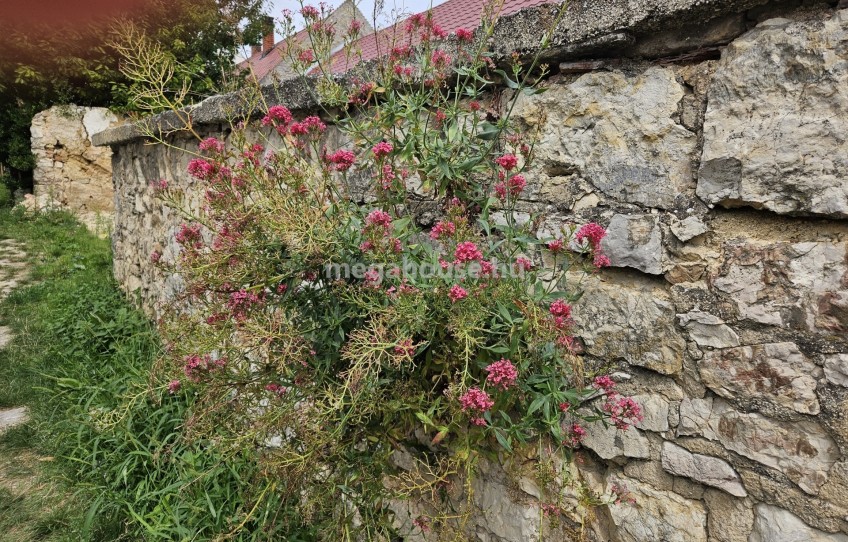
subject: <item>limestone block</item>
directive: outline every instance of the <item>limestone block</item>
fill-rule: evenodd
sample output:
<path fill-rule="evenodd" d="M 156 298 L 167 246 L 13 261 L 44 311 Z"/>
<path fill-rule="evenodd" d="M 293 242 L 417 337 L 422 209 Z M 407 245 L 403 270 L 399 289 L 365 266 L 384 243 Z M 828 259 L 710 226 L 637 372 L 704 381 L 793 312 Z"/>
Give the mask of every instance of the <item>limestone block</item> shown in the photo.
<path fill-rule="evenodd" d="M 745 497 L 747 494 L 739 476 L 733 468 L 725 461 L 719 458 L 698 454 L 694 454 L 685 449 L 671 442 L 664 442 L 662 449 L 662 466 L 668 472 L 675 475 L 690 478 L 700 483 L 721 489 L 737 497 Z"/>
<path fill-rule="evenodd" d="M 748 542 L 771 542 L 775 541 L 786 542 L 848 542 L 848 535 L 837 533 L 832 534 L 817 530 L 807 525 L 799 517 L 784 509 L 763 503 L 754 506 L 754 527 Z"/>
<path fill-rule="evenodd" d="M 709 231 L 707 227 L 702 220 L 695 216 L 691 216 L 681 221 L 676 221 L 671 224 L 670 228 L 675 237 L 681 241 L 685 242 Z"/>
<path fill-rule="evenodd" d="M 843 332 L 848 330 L 848 295 L 843 282 L 848 270 L 846 263 L 846 244 L 817 242 L 759 244 L 753 242 L 741 241 L 728 244 L 724 249 L 721 265 L 712 283 L 718 291 L 725 293 L 738 308 L 740 318 L 764 324 L 788 326 L 795 329 L 825 332 Z"/>
<path fill-rule="evenodd" d="M 593 72 L 585 74 L 572 83 L 553 85 L 542 95 L 520 96 L 513 113 L 515 118 L 531 129 L 541 128 L 540 139 L 535 148 L 536 160 L 546 168 L 577 173 L 610 198 L 651 207 L 668 208 L 673 206 L 678 195 L 692 193 L 694 186 L 692 162 L 697 136 L 673 120 L 685 91 L 670 69 L 654 67 L 635 77 L 629 77 L 619 72 Z"/>
<path fill-rule="evenodd" d="M 623 359 L 632 364 L 648 368 L 664 374 L 675 374 L 681 370 L 686 343 L 677 330 L 674 321 L 674 308 L 666 290 L 649 281 L 623 279 L 607 283 L 594 276 L 584 280 L 584 295 L 574 309 L 574 317 L 577 324 L 577 335 L 584 339 L 588 354 L 609 360 Z"/>
<path fill-rule="evenodd" d="M 795 22 L 785 19 L 767 21 L 730 44 L 719 62 L 709 91 L 704 130 L 704 146 L 696 193 L 706 202 L 730 207 L 744 205 L 785 213 L 821 214 L 842 217 L 848 216 L 848 142 L 848 67 L 844 53 L 848 39 L 848 10 L 843 10 L 824 21 Z"/>
<path fill-rule="evenodd" d="M 609 258 L 611 267 L 632 267 L 649 274 L 662 274 L 662 242 L 658 215 L 628 215 L 616 214 L 611 220 L 607 228 L 607 235 L 602 241 L 602 248 Z"/>
<path fill-rule="evenodd" d="M 838 353 L 840 354 L 829 355 L 825 357 L 824 372 L 827 381 L 833 384 L 848 387 L 848 353 Z"/>
<path fill-rule="evenodd" d="M 735 410 L 722 399 L 684 399 L 681 404 L 678 434 L 701 436 L 719 442 L 727 448 L 767 466 L 783 472 L 804 491 L 810 494 L 817 494 L 822 485 L 827 481 L 829 471 L 840 455 L 836 444 L 820 424 L 810 421 L 782 422 L 770 419 L 756 413 L 744 413 Z"/>
<path fill-rule="evenodd" d="M 732 497 L 723 491 L 709 490 L 704 493 L 704 499 L 708 512 L 708 530 L 710 542 L 747 542 L 753 526 L 753 513 L 750 501 Z"/>
<path fill-rule="evenodd" d="M 691 339 L 699 346 L 703 346 L 715 348 L 725 348 L 739 345 L 739 337 L 725 322 L 716 316 L 699 310 L 695 310 L 684 314 L 677 314 L 679 322 L 688 332 Z"/>
<path fill-rule="evenodd" d="M 794 343 L 771 343 L 712 351 L 706 353 L 698 365 L 702 381 L 720 396 L 727 398 L 760 398 L 780 406 L 805 414 L 818 414 L 821 408 L 815 392 L 817 384 L 816 376 L 821 374 L 821 370 L 804 356 Z"/>
<path fill-rule="evenodd" d="M 609 513 L 618 535 L 615 539 L 624 542 L 707 542 L 706 523 L 707 519 L 704 507 L 700 501 L 690 500 L 668 491 L 662 491 L 634 479 L 619 476 L 611 478 L 610 483 L 625 484 L 636 504 L 609 505 Z"/>
<path fill-rule="evenodd" d="M 590 423 L 586 428 L 587 432 L 582 444 L 597 453 L 602 459 L 631 458 L 650 458 L 650 444 L 647 438 L 638 430 L 632 427 L 625 430 L 618 429 L 614 426 L 605 426 L 601 423 Z"/>

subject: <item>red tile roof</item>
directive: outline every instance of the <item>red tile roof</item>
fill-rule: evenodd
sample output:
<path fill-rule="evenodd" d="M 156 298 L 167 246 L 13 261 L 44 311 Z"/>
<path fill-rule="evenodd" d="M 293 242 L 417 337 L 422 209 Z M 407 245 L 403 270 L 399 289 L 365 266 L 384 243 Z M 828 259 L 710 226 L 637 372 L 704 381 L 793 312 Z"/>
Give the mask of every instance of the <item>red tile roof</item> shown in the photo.
<path fill-rule="evenodd" d="M 273 48 L 265 54 L 261 52 L 255 54 L 238 64 L 238 69 L 246 69 L 251 68 L 254 75 L 257 81 L 261 81 L 268 75 L 274 71 L 279 64 L 290 61 L 285 52 L 286 40 L 281 40 L 275 44 Z M 299 43 L 309 39 L 307 30 L 303 29 L 294 35 L 294 40 Z"/>
<path fill-rule="evenodd" d="M 409 38 L 404 31 L 405 19 L 385 29 L 364 36 L 355 43 L 354 50 L 361 50 L 361 55 L 355 54 L 348 60 L 344 51 L 337 52 L 332 58 L 332 72 L 343 73 L 362 61 L 372 60 L 388 53 L 394 43 L 409 44 Z M 481 23 L 484 8 L 490 0 L 449 0 L 432 9 L 432 21 L 448 33 L 452 33 L 461 28 L 475 30 Z M 239 64 L 239 68 L 245 69 L 250 65 L 257 80 L 261 80 L 274 71 L 278 64 L 289 61 L 285 54 L 285 39 L 276 44 L 267 54 L 257 53 Z M 524 9 L 554 2 L 550 0 L 504 0 L 499 16 L 506 16 Z M 301 43 L 309 38 L 305 29 L 297 33 L 294 39 Z M 416 45 L 419 41 L 419 36 L 412 36 L 411 44 Z"/>
<path fill-rule="evenodd" d="M 353 49 L 361 51 L 361 56 L 354 53 L 348 61 L 344 51 L 337 52 L 332 58 L 332 72 L 342 73 L 354 67 L 357 63 L 374 59 L 388 53 L 394 43 L 407 44 L 410 38 L 404 30 L 405 19 L 389 27 L 361 38 L 356 43 Z M 481 24 L 484 7 L 492 0 L 450 0 L 431 9 L 433 22 L 449 34 L 461 28 L 474 31 Z M 499 16 L 506 16 L 527 8 L 555 2 L 551 0 L 504 0 Z M 419 41 L 419 36 L 412 36 L 411 44 L 416 45 Z"/>

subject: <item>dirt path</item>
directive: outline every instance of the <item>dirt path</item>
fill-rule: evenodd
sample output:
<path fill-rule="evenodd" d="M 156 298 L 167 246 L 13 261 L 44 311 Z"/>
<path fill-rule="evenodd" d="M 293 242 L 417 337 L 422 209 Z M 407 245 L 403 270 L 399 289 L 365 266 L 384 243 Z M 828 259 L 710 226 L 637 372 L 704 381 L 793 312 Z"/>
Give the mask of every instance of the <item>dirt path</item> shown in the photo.
<path fill-rule="evenodd" d="M 0 301 L 8 296 L 14 288 L 20 285 L 26 280 L 28 273 L 28 265 L 27 256 L 21 244 L 12 239 L 0 240 Z M 0 433 L 10 427 L 24 423 L 29 419 L 26 407 L 18 407 L 7 409 L 0 409 Z M 0 349 L 6 347 L 12 340 L 11 328 L 0 325 Z"/>

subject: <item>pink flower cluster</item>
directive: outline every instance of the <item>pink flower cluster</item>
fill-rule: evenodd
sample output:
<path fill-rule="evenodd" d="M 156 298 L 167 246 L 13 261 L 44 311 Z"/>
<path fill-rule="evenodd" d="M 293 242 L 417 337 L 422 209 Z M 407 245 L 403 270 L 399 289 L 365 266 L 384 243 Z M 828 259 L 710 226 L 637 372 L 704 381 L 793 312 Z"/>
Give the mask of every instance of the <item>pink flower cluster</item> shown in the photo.
<path fill-rule="evenodd" d="M 303 121 L 292 124 L 289 128 L 292 135 L 309 135 L 314 138 L 320 136 L 326 129 L 326 125 L 316 116 L 308 116 Z"/>
<path fill-rule="evenodd" d="M 469 293 L 465 289 L 458 285 L 453 285 L 450 289 L 448 295 L 452 302 L 454 303 L 467 297 Z"/>
<path fill-rule="evenodd" d="M 378 160 L 383 158 L 388 155 L 393 151 L 393 146 L 389 143 L 385 141 L 381 141 L 372 147 L 372 151 L 375 156 Z"/>
<path fill-rule="evenodd" d="M 352 167 L 355 161 L 355 156 L 353 152 L 346 150 L 339 150 L 328 156 L 327 159 L 333 166 L 335 170 L 343 172 L 346 171 Z"/>
<path fill-rule="evenodd" d="M 431 58 L 431 63 L 438 69 L 442 69 L 451 63 L 452 58 L 446 52 L 441 49 L 437 49 L 432 52 Z"/>
<path fill-rule="evenodd" d="M 471 42 L 473 38 L 473 31 L 463 28 L 458 28 L 455 32 L 457 39 L 462 42 Z"/>
<path fill-rule="evenodd" d="M 606 230 L 601 226 L 595 223 L 588 223 L 581 227 L 575 234 L 575 240 L 579 243 L 587 243 L 593 254 L 593 265 L 597 268 L 605 267 L 610 265 L 610 260 L 603 252 L 600 245 L 601 241 L 606 235 Z"/>
<path fill-rule="evenodd" d="M 523 175 L 518 174 L 513 176 L 506 181 L 501 181 L 496 184 L 494 188 L 499 199 L 506 200 L 508 196 L 517 197 L 523 191 L 526 186 L 526 180 Z"/>
<path fill-rule="evenodd" d="M 506 171 L 510 171 L 516 168 L 518 161 L 516 156 L 512 154 L 506 154 L 496 159 L 495 158 L 495 163 L 500 166 Z"/>
<path fill-rule="evenodd" d="M 176 379 L 175 379 L 171 381 L 170 381 L 167 388 L 168 389 L 168 393 L 172 395 L 176 393 L 180 390 L 181 386 L 181 381 Z"/>
<path fill-rule="evenodd" d="M 550 314 L 557 317 L 571 318 L 572 309 L 570 305 L 561 299 L 556 299 L 550 306 L 549 310 Z"/>
<path fill-rule="evenodd" d="M 226 364 L 226 358 L 213 359 L 211 355 L 206 355 L 202 356 L 194 354 L 184 357 L 184 371 L 188 379 L 194 382 L 198 382 L 202 374 L 211 372 L 217 369 L 223 368 Z"/>
<path fill-rule="evenodd" d="M 502 358 L 502 359 L 489 365 L 484 369 L 488 374 L 486 381 L 496 387 L 502 390 L 506 390 L 514 386 L 518 377 L 518 371 L 509 359 Z"/>
<path fill-rule="evenodd" d="M 475 243 L 468 241 L 458 243 L 455 252 L 455 262 L 456 264 L 474 261 L 478 261 L 482 259 L 482 254 L 481 252 Z"/>
<path fill-rule="evenodd" d="M 224 142 L 217 138 L 213 137 L 208 137 L 200 142 L 200 150 L 217 154 L 221 154 L 224 150 Z"/>
<path fill-rule="evenodd" d="M 280 105 L 269 107 L 268 113 L 262 118 L 261 122 L 264 127 L 272 124 L 280 124 L 286 127 L 292 120 L 292 115 L 289 109 Z"/>
<path fill-rule="evenodd" d="M 197 158 L 191 160 L 188 165 L 188 170 L 191 175 L 198 179 L 206 181 L 210 180 L 217 174 L 217 166 L 205 159 Z"/>
<path fill-rule="evenodd" d="M 476 387 L 472 387 L 465 392 L 459 399 L 460 404 L 463 411 L 469 413 L 473 416 L 472 422 L 476 425 L 485 425 L 485 421 L 480 416 L 493 407 L 495 403 L 486 392 Z"/>
<path fill-rule="evenodd" d="M 270 383 L 265 386 L 266 391 L 268 391 L 277 395 L 280 396 L 284 395 L 289 389 L 279 384 L 274 383 Z"/>
<path fill-rule="evenodd" d="M 200 232 L 202 227 L 198 224 L 191 225 L 183 224 L 180 229 L 175 235 L 175 240 L 184 247 L 191 248 L 199 248 L 201 245 L 202 237 Z"/>
<path fill-rule="evenodd" d="M 379 227 L 386 231 L 388 231 L 391 225 L 392 221 L 391 215 L 384 211 L 378 209 L 370 212 L 366 217 L 366 225 L 376 228 Z"/>
<path fill-rule="evenodd" d="M 456 231 L 456 225 L 451 221 L 440 221 L 433 227 L 430 233 L 431 239 L 436 240 L 441 239 L 441 238 L 454 235 Z"/>
<path fill-rule="evenodd" d="M 567 430 L 563 444 L 571 447 L 575 447 L 579 445 L 585 437 L 586 433 L 586 429 L 577 423 L 573 423 Z"/>
<path fill-rule="evenodd" d="M 631 425 L 642 421 L 643 417 L 640 406 L 635 400 L 630 397 L 610 396 L 602 408 L 610 417 L 610 421 L 619 429 L 624 430 L 628 429 Z"/>
<path fill-rule="evenodd" d="M 256 294 L 247 290 L 241 289 L 230 294 L 227 306 L 232 317 L 237 321 L 242 321 L 247 317 L 247 313 L 255 306 L 262 302 L 261 298 Z"/>
<path fill-rule="evenodd" d="M 555 240 L 548 242 L 547 246 L 550 251 L 555 254 L 560 253 L 564 246 L 564 243 L 562 239 L 555 239 Z"/>

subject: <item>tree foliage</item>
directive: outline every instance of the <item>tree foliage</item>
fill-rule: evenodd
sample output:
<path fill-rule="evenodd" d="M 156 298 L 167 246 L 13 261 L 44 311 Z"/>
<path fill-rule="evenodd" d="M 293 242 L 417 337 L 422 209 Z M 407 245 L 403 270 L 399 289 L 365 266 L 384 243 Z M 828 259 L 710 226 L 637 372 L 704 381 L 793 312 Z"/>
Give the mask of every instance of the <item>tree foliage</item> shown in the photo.
<path fill-rule="evenodd" d="M 76 24 L 56 25 L 50 21 L 24 26 L 12 16 L 0 15 L 0 179 L 6 171 L 6 183 L 14 188 L 27 185 L 34 163 L 30 148 L 29 128 L 33 114 L 52 105 L 70 103 L 91 106 L 104 106 L 131 114 L 138 106 L 132 99 L 132 83 L 120 70 L 121 56 L 116 45 L 122 43 L 129 25 L 159 47 L 184 69 L 179 75 L 192 81 L 189 100 L 197 100 L 221 90 L 234 75 L 234 56 L 241 45 L 258 42 L 262 29 L 264 0 L 152 0 L 143 3 L 143 8 L 128 11 L 117 16 L 101 17 L 94 13 L 90 22 L 81 26 Z"/>

